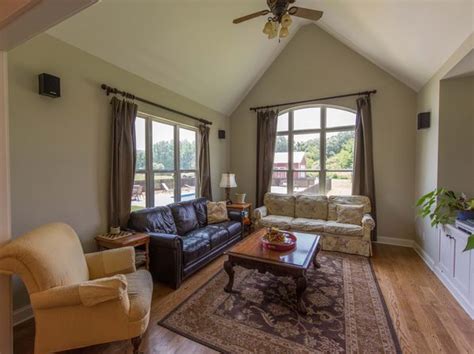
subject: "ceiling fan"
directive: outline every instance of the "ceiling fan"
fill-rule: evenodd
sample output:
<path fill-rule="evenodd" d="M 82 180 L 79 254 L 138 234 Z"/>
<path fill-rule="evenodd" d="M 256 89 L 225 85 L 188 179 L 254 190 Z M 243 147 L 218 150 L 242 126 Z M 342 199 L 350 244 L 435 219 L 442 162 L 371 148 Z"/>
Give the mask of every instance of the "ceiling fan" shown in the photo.
<path fill-rule="evenodd" d="M 292 19 L 291 16 L 295 16 L 315 21 L 319 20 L 324 15 L 322 11 L 315 10 L 293 6 L 290 7 L 296 0 L 267 0 L 268 9 L 247 15 L 233 20 L 234 25 L 254 18 L 271 14 L 264 26 L 263 33 L 267 35 L 269 39 L 275 38 L 279 34 L 280 39 L 289 36 L 289 28 L 292 23 Z"/>

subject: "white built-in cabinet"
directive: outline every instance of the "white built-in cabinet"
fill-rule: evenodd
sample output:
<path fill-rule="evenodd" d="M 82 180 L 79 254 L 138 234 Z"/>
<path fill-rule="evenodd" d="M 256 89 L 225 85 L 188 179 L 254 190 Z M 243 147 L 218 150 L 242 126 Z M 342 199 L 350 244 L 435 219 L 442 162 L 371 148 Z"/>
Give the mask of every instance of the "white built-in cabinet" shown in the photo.
<path fill-rule="evenodd" d="M 435 262 L 435 270 L 444 284 L 451 292 L 461 305 L 469 314 L 474 319 L 474 250 L 464 252 L 469 234 L 450 225 L 446 225 L 439 229 L 439 253 L 438 258 Z"/>

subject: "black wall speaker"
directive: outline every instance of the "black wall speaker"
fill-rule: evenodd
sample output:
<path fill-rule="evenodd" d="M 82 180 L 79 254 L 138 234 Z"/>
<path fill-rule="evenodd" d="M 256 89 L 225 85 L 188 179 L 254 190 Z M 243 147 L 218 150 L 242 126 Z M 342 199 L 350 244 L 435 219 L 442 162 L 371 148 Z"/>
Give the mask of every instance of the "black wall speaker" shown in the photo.
<path fill-rule="evenodd" d="M 418 121 L 417 128 L 418 130 L 422 129 L 426 129 L 430 127 L 430 112 L 423 112 L 418 114 Z"/>
<path fill-rule="evenodd" d="M 225 130 L 218 130 L 218 138 L 221 139 L 225 139 Z"/>
<path fill-rule="evenodd" d="M 39 94 L 42 95 L 54 98 L 60 97 L 61 96 L 60 87 L 60 78 L 46 73 L 43 73 L 38 76 L 39 80 Z"/>

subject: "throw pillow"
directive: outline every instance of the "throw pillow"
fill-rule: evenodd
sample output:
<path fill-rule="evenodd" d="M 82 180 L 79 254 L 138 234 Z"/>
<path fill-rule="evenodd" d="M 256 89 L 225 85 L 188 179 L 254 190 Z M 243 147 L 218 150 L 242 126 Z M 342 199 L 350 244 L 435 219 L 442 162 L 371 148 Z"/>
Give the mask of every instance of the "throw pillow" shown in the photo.
<path fill-rule="evenodd" d="M 340 223 L 356 225 L 361 225 L 361 221 L 364 213 L 364 205 L 348 205 L 338 204 L 336 209 L 337 213 L 337 218 L 336 222 Z"/>
<path fill-rule="evenodd" d="M 207 218 L 208 224 L 213 224 L 223 222 L 229 220 L 228 217 L 226 203 L 225 201 L 215 202 L 209 202 L 208 200 L 207 205 Z"/>

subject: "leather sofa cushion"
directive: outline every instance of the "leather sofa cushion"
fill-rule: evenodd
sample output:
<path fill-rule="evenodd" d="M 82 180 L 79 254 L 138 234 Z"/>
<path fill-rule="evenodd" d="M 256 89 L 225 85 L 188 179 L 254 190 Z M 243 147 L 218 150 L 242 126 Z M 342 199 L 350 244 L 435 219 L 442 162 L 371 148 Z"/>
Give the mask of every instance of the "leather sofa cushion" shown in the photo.
<path fill-rule="evenodd" d="M 183 247 L 183 258 L 184 266 L 200 258 L 211 250 L 211 236 L 209 231 L 206 226 L 206 228 L 194 230 L 187 235 L 182 237 Z"/>
<path fill-rule="evenodd" d="M 324 227 L 327 222 L 328 221 L 322 220 L 313 219 L 301 218 L 296 218 L 291 221 L 291 229 L 295 231 L 310 232 L 322 232 L 324 231 Z"/>
<path fill-rule="evenodd" d="M 275 227 L 281 229 L 286 230 L 290 229 L 291 223 L 294 218 L 286 216 L 274 215 L 269 215 L 265 217 L 264 217 L 260 220 L 260 224 L 265 227 Z"/>
<path fill-rule="evenodd" d="M 295 218 L 301 218 L 314 219 L 327 220 L 328 212 L 328 200 L 326 196 L 312 195 L 306 195 L 302 194 L 300 195 L 296 195 L 295 200 Z"/>
<path fill-rule="evenodd" d="M 229 220 L 231 221 L 226 221 L 221 223 L 209 225 L 209 227 L 219 228 L 224 229 L 228 231 L 230 237 L 232 237 L 241 232 L 241 224 L 240 222 Z"/>
<path fill-rule="evenodd" d="M 151 275 L 148 271 L 143 270 L 139 270 L 125 275 L 127 282 L 127 291 L 130 302 L 129 321 L 131 322 L 138 321 L 146 317 L 149 313 L 153 290 L 153 283 Z"/>
<path fill-rule="evenodd" d="M 130 216 L 128 227 L 139 232 L 152 232 L 170 234 L 177 234 L 177 229 L 174 220 L 173 215 L 170 208 L 166 206 L 161 207 L 149 208 L 136 211 L 132 212 Z"/>
<path fill-rule="evenodd" d="M 200 228 L 201 227 L 207 226 L 207 199 L 203 197 L 201 198 L 195 199 L 193 202 L 198 222 Z"/>
<path fill-rule="evenodd" d="M 170 210 L 171 209 L 176 227 L 178 235 L 183 236 L 187 233 L 199 227 L 199 225 L 195 209 L 192 201 L 188 201 L 186 202 L 182 202 L 169 205 Z"/>
<path fill-rule="evenodd" d="M 324 232 L 336 235 L 353 236 L 363 236 L 363 226 L 348 224 L 338 223 L 334 221 L 328 221 L 324 226 Z"/>
<path fill-rule="evenodd" d="M 295 197 L 291 195 L 285 195 L 273 193 L 266 193 L 264 197 L 264 204 L 267 208 L 269 214 L 276 215 L 292 217 L 296 216 L 295 215 Z"/>

